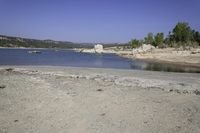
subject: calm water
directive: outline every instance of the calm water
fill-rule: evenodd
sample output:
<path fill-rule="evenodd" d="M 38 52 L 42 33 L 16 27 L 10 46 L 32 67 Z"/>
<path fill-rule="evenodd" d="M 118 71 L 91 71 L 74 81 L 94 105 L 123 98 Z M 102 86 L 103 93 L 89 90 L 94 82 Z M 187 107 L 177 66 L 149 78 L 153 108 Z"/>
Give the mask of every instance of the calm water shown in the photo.
<path fill-rule="evenodd" d="M 130 69 L 149 70 L 154 71 L 158 71 L 179 72 L 196 72 L 200 73 L 200 69 L 195 68 L 163 64 L 156 63 L 152 63 L 136 60 L 131 60 L 123 58 L 113 54 L 98 54 L 78 53 L 71 50 L 63 50 L 55 52 L 56 51 L 48 50 L 39 50 L 43 53 L 39 54 L 31 54 L 27 52 L 31 50 L 25 49 L 0 49 L 0 65 L 42 65 L 49 66 L 47 65 L 54 66 L 63 66 L 82 67 L 86 67 L 107 68 L 111 68 Z"/>

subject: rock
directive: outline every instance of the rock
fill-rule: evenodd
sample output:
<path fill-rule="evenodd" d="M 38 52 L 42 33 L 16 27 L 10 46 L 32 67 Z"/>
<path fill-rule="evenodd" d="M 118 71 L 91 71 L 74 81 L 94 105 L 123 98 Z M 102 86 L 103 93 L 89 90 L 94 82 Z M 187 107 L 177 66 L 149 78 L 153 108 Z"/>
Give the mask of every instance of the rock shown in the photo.
<path fill-rule="evenodd" d="M 14 122 L 18 122 L 20 120 L 14 120 Z"/>
<path fill-rule="evenodd" d="M 151 51 L 153 49 L 155 49 L 155 47 L 150 44 L 144 44 L 142 45 L 142 49 L 144 52 Z"/>
<path fill-rule="evenodd" d="M 132 50 L 133 54 L 138 54 L 148 52 L 153 50 L 151 49 L 155 49 L 155 47 L 150 44 L 144 44 L 138 48 L 134 49 L 133 48 L 133 52 Z"/>
<path fill-rule="evenodd" d="M 200 91 L 198 90 L 194 90 L 194 94 L 199 95 L 200 95 Z"/>
<path fill-rule="evenodd" d="M 194 49 L 196 50 L 192 50 L 191 53 L 192 54 L 199 54 L 200 53 L 200 49 Z"/>
<path fill-rule="evenodd" d="M 94 49 L 95 53 L 102 53 L 103 51 L 103 45 L 99 44 L 98 44 L 94 46 Z"/>
<path fill-rule="evenodd" d="M 99 115 L 104 116 L 107 115 L 105 114 L 107 113 L 103 113 Z"/>
<path fill-rule="evenodd" d="M 95 50 L 93 49 L 85 49 L 83 50 L 82 51 L 82 52 L 91 53 L 95 53 Z"/>
<path fill-rule="evenodd" d="M 101 89 L 97 89 L 97 91 L 104 91 Z"/>
<path fill-rule="evenodd" d="M 4 85 L 0 85 L 0 89 L 3 89 L 7 87 Z"/>
<path fill-rule="evenodd" d="M 172 51 L 172 53 L 177 55 L 180 56 L 188 56 L 192 53 L 189 51 Z"/>

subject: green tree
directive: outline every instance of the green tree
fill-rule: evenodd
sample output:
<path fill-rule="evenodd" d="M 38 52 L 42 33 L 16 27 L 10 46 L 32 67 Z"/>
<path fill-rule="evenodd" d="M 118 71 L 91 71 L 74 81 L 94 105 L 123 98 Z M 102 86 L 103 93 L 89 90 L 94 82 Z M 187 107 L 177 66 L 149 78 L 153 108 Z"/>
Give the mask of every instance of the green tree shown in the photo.
<path fill-rule="evenodd" d="M 155 40 L 155 43 L 154 41 L 155 46 L 157 46 L 161 48 L 165 47 L 164 46 L 164 33 L 157 33 L 155 37 L 154 36 Z"/>
<path fill-rule="evenodd" d="M 140 46 L 142 45 L 140 44 L 142 44 L 140 40 L 134 39 L 133 39 L 128 43 L 130 44 L 132 48 L 136 48 Z"/>
<path fill-rule="evenodd" d="M 184 22 L 179 22 L 174 28 L 172 32 L 172 36 L 174 40 L 178 43 L 180 42 L 183 43 L 187 43 L 192 40 L 192 31 L 188 23 Z"/>
<path fill-rule="evenodd" d="M 200 33 L 197 31 L 193 31 L 193 40 L 199 44 L 200 46 Z"/>
<path fill-rule="evenodd" d="M 154 40 L 153 33 L 149 33 L 148 32 L 147 37 L 144 38 L 146 44 L 153 44 Z"/>

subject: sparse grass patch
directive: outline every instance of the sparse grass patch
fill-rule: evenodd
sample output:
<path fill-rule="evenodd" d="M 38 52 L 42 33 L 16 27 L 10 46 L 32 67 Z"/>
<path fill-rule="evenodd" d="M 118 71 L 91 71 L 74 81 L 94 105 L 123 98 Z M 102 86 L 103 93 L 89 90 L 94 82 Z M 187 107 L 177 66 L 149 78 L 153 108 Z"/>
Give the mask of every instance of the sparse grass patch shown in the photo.
<path fill-rule="evenodd" d="M 10 72 L 14 70 L 13 68 L 9 68 L 5 69 L 7 72 Z"/>

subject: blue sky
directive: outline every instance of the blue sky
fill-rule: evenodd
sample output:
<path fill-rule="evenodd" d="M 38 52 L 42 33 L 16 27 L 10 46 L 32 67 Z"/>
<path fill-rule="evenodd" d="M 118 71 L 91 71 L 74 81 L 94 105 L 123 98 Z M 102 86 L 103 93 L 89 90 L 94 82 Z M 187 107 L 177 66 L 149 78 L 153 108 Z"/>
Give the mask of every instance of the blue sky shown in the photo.
<path fill-rule="evenodd" d="M 166 35 L 171 30 L 178 21 L 187 21 L 193 29 L 200 31 L 200 0 L 0 0 L 0 34 L 24 37 L 40 39 L 49 39 L 78 42 L 104 42 L 108 43 L 113 42 L 127 42 L 132 38 L 142 39 L 149 32 L 157 33 L 158 32 L 164 32 Z"/>

